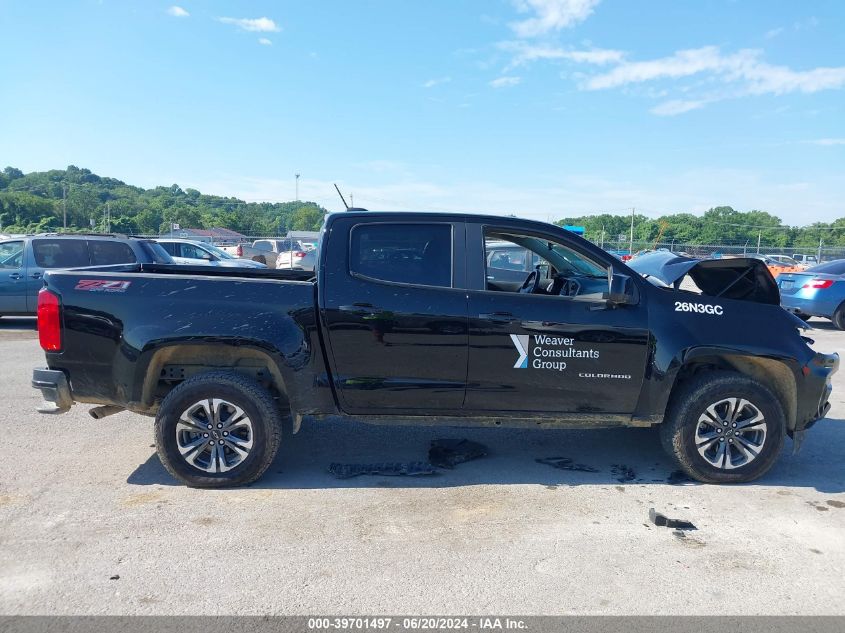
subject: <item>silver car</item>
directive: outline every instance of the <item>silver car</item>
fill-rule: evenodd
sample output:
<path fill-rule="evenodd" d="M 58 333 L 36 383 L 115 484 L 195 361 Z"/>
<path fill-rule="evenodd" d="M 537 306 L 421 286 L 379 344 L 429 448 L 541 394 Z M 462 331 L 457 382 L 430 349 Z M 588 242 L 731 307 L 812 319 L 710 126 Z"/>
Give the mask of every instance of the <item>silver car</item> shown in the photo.
<path fill-rule="evenodd" d="M 206 265 L 226 267 L 259 268 L 266 268 L 266 264 L 246 259 L 239 259 L 222 250 L 208 243 L 184 239 L 162 238 L 157 241 L 165 250 L 180 263 L 189 263 L 193 265 Z"/>

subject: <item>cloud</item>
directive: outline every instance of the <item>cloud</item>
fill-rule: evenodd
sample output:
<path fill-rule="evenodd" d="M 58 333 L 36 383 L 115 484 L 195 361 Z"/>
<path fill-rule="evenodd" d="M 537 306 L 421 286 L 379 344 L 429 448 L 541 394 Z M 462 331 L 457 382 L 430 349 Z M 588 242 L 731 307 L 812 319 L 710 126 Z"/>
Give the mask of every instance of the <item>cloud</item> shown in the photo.
<path fill-rule="evenodd" d="M 503 76 L 489 82 L 490 86 L 497 89 L 502 88 L 512 87 L 517 85 L 521 82 L 521 78 L 517 76 Z"/>
<path fill-rule="evenodd" d="M 765 38 L 770 39 L 774 38 L 778 36 L 784 32 L 784 27 L 780 27 L 771 29 L 765 33 Z"/>
<path fill-rule="evenodd" d="M 437 78 L 431 79 L 423 83 L 422 86 L 424 88 L 431 88 L 443 84 L 451 82 L 451 77 L 447 77 Z"/>
<path fill-rule="evenodd" d="M 832 146 L 845 145 L 845 138 L 824 138 L 808 141 L 806 142 L 808 143 L 821 146 Z"/>
<path fill-rule="evenodd" d="M 510 26 L 519 37 L 529 38 L 538 36 L 572 26 L 585 20 L 592 14 L 595 7 L 599 4 L 600 0 L 511 0 L 520 13 L 533 13 L 534 16 L 521 21 L 511 23 Z"/>
<path fill-rule="evenodd" d="M 583 83 L 582 87 L 588 90 L 600 90 L 659 80 L 688 78 L 697 75 L 707 75 L 722 82 L 739 88 L 738 95 L 786 94 L 794 92 L 811 93 L 845 86 L 845 67 L 823 67 L 802 71 L 793 70 L 785 66 L 777 66 L 761 61 L 761 51 L 744 49 L 732 54 L 724 55 L 715 45 L 700 48 L 677 51 L 673 55 L 648 61 L 623 62 L 608 72 L 592 76 Z"/>
<path fill-rule="evenodd" d="M 188 11 L 181 7 L 176 5 L 173 5 L 166 10 L 167 14 L 173 17 L 177 17 L 182 18 L 187 17 L 190 15 Z"/>
<path fill-rule="evenodd" d="M 254 18 L 246 18 L 218 17 L 218 21 L 225 24 L 230 24 L 235 26 L 242 30 L 253 32 L 278 32 L 282 29 L 271 19 L 266 17 Z"/>
<path fill-rule="evenodd" d="M 672 100 L 661 103 L 650 110 L 651 113 L 660 116 L 673 116 L 684 113 L 704 107 L 710 100 L 703 100 Z"/>
<path fill-rule="evenodd" d="M 272 45 L 272 41 L 270 39 L 262 37 L 258 39 L 258 43 L 265 46 L 270 46 Z"/>
<path fill-rule="evenodd" d="M 533 45 L 522 42 L 515 42 L 508 41 L 499 43 L 498 48 L 513 54 L 513 58 L 505 70 L 525 65 L 535 61 L 548 60 L 561 60 L 596 65 L 605 65 L 622 62 L 625 54 L 621 51 L 610 49 L 569 50 L 558 47 L 545 45 Z"/>

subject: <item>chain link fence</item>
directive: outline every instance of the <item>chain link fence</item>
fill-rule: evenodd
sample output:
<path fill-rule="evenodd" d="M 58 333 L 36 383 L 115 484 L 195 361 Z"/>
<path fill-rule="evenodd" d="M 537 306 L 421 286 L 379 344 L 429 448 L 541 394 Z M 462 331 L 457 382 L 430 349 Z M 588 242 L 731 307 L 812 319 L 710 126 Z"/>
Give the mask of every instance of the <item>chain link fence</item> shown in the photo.
<path fill-rule="evenodd" d="M 634 240 L 632 249 L 634 254 L 641 251 L 648 250 L 663 249 L 697 258 L 705 258 L 718 257 L 724 255 L 741 255 L 748 256 L 756 254 L 769 255 L 782 255 L 793 256 L 797 254 L 815 256 L 819 262 L 845 258 L 845 246 L 829 247 L 810 247 L 794 246 L 780 247 L 762 246 L 758 247 L 756 243 L 722 244 L 700 244 L 675 241 L 665 242 L 642 241 Z M 628 254 L 631 250 L 631 242 L 627 240 L 596 240 L 589 236 L 585 237 L 606 250 L 620 254 Z"/>

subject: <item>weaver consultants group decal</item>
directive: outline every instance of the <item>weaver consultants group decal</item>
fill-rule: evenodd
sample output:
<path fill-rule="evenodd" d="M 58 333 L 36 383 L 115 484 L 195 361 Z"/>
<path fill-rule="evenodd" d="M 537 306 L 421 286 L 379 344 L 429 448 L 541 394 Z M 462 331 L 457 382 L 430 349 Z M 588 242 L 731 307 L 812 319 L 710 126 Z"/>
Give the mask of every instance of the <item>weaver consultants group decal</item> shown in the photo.
<path fill-rule="evenodd" d="M 522 335 L 510 334 L 511 339 L 519 355 L 513 367 L 521 369 L 529 368 L 562 371 L 566 370 L 571 359 L 587 359 L 598 360 L 601 354 L 597 349 L 575 347 L 575 339 L 571 337 L 560 337 L 544 335 Z M 602 377 L 606 374 L 581 374 L 582 377 Z"/>

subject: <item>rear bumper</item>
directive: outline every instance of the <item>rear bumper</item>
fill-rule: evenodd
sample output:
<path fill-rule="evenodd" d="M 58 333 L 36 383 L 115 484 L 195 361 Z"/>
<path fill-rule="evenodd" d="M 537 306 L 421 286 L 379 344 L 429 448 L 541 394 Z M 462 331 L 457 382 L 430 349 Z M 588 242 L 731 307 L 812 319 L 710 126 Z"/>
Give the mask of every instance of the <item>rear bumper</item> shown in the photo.
<path fill-rule="evenodd" d="M 839 304 L 836 300 L 826 300 L 815 297 L 810 298 L 797 295 L 787 295 L 781 294 L 781 304 L 783 308 L 790 312 L 803 314 L 820 317 L 830 318 Z"/>
<path fill-rule="evenodd" d="M 44 368 L 37 368 L 33 370 L 32 387 L 41 391 L 44 401 L 36 410 L 41 413 L 57 414 L 67 412 L 74 403 L 66 375 L 61 371 Z"/>

